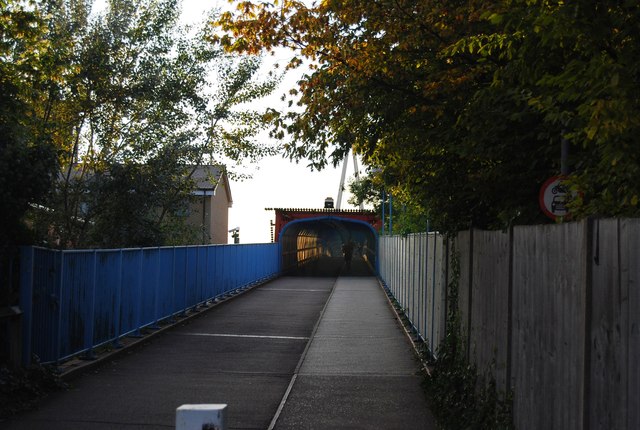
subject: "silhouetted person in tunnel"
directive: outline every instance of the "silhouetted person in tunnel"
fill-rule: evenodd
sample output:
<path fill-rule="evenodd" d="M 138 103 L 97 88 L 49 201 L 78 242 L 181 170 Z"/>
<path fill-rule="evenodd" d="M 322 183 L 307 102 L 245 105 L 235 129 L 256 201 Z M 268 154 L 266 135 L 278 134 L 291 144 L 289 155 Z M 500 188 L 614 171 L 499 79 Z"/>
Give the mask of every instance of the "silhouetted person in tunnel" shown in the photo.
<path fill-rule="evenodd" d="M 351 266 L 351 261 L 353 256 L 353 252 L 355 247 L 354 243 L 350 240 L 349 241 L 343 244 L 342 249 L 346 265 L 347 270 L 349 270 Z"/>

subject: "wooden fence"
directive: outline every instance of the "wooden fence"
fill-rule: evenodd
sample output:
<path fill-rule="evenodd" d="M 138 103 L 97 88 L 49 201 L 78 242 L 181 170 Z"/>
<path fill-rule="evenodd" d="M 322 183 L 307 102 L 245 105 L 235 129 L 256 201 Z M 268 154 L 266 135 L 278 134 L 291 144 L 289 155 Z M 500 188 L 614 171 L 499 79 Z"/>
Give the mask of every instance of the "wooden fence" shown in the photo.
<path fill-rule="evenodd" d="M 495 378 L 499 390 L 512 390 L 515 425 L 519 429 L 640 429 L 640 257 L 640 219 L 606 219 L 542 226 L 519 226 L 507 232 L 473 230 L 463 232 L 443 246 L 460 254 L 459 304 L 469 359 L 485 374 Z M 406 266 L 387 267 L 390 254 L 381 254 L 381 276 L 391 289 L 404 308 L 413 311 L 412 297 L 426 297 L 430 287 L 423 277 L 413 275 L 403 261 L 415 261 L 419 246 L 408 245 L 420 235 L 381 238 L 381 244 L 399 254 L 391 259 Z M 428 338 L 436 349 L 445 331 L 414 324 Z M 450 279 L 450 263 L 441 262 L 437 269 L 443 279 Z M 446 303 L 446 291 L 442 289 L 434 301 Z M 436 309 L 430 319 L 445 319 Z M 421 309 L 431 309 L 425 304 L 416 305 Z"/>

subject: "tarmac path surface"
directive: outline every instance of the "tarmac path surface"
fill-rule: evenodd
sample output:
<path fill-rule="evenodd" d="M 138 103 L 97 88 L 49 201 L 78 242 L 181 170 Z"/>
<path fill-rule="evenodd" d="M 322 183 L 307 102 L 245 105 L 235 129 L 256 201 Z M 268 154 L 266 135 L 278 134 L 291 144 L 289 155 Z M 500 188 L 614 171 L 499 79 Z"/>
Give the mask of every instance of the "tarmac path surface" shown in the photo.
<path fill-rule="evenodd" d="M 374 277 L 339 277 L 300 366 L 294 377 L 295 381 L 274 427 L 276 430 L 291 429 L 382 429 L 427 430 L 436 428 L 420 385 L 421 377 L 417 375 L 418 367 L 409 343 L 393 313 L 383 291 Z"/>
<path fill-rule="evenodd" d="M 227 421 L 229 429 L 357 429 L 435 429 L 425 402 L 410 345 L 375 277 L 283 277 L 261 286 L 150 338 L 141 345 L 132 348 L 89 368 L 71 382 L 69 390 L 51 395 L 37 409 L 0 424 L 0 429 L 48 430 L 171 429 L 175 428 L 175 409 L 183 404 L 228 403 Z"/>

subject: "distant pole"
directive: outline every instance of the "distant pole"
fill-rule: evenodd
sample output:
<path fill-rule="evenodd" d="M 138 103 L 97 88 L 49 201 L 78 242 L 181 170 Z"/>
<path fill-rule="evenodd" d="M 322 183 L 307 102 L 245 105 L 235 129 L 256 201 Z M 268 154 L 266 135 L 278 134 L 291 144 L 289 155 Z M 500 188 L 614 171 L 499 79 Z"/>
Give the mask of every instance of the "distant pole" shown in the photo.
<path fill-rule="evenodd" d="M 339 190 L 337 198 L 336 207 L 337 210 L 341 209 L 341 206 L 342 196 L 345 184 L 346 173 L 349 154 L 349 152 L 346 152 L 345 157 L 343 161 L 343 166 L 342 170 L 340 183 Z"/>
<path fill-rule="evenodd" d="M 382 230 L 381 232 L 383 236 L 385 232 L 385 206 L 386 194 L 384 190 L 382 192 L 381 206 L 382 218 Z"/>
<path fill-rule="evenodd" d="M 389 226 L 388 230 L 389 234 L 393 234 L 393 201 L 392 196 L 393 195 L 389 194 Z"/>
<path fill-rule="evenodd" d="M 360 181 L 359 168 L 356 154 L 354 151 L 353 155 L 354 173 L 355 178 L 355 182 L 357 185 Z M 359 205 L 359 208 L 362 212 L 364 209 L 364 201 L 362 198 Z"/>
<path fill-rule="evenodd" d="M 202 203 L 202 208 L 203 212 L 202 217 L 202 244 L 205 245 L 206 243 L 206 193 L 203 192 Z"/>
<path fill-rule="evenodd" d="M 564 137 L 564 130 L 563 130 L 561 142 L 561 175 L 568 176 L 570 172 L 569 163 L 570 142 Z"/>

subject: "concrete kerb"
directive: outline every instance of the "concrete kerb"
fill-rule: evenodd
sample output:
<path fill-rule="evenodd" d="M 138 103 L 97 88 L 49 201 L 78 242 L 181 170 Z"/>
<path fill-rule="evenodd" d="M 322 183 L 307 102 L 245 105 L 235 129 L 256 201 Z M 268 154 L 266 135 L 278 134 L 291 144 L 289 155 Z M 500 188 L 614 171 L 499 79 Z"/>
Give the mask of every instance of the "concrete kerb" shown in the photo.
<path fill-rule="evenodd" d="M 240 287 L 232 292 L 222 296 L 213 301 L 205 307 L 201 307 L 196 310 L 191 310 L 189 314 L 177 316 L 175 321 L 162 326 L 158 328 L 148 328 L 147 333 L 140 337 L 136 337 L 126 336 L 120 339 L 122 346 L 106 351 L 97 351 L 94 359 L 84 359 L 78 356 L 56 366 L 59 373 L 59 377 L 65 382 L 69 382 L 86 372 L 98 367 L 107 360 L 114 359 L 134 348 L 142 346 L 149 340 L 185 322 L 193 320 L 222 305 L 246 293 L 271 282 L 275 279 L 279 278 L 281 274 L 272 277 L 266 278 L 244 287 Z"/>

